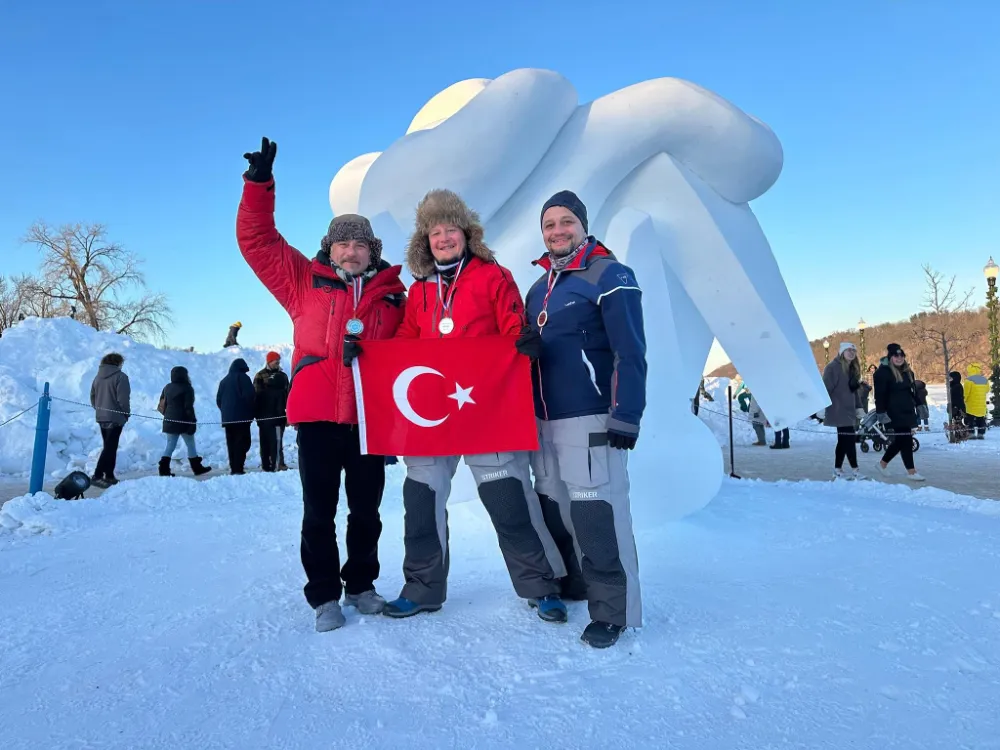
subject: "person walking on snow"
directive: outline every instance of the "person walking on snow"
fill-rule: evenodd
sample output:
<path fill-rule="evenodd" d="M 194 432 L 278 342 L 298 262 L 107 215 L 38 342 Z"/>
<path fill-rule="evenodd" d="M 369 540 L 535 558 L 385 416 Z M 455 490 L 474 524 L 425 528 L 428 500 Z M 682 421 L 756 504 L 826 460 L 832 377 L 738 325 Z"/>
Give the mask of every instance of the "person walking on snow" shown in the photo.
<path fill-rule="evenodd" d="M 952 434 L 956 439 L 949 442 L 955 442 L 966 439 L 967 433 L 964 427 L 966 416 L 965 395 L 961 373 L 953 370 L 949 375 L 949 391 L 951 407 L 950 417 Z"/>
<path fill-rule="evenodd" d="M 928 393 L 927 385 L 924 381 L 917 379 L 914 383 L 914 391 L 918 421 L 917 431 L 930 431 L 929 422 L 929 409 L 927 401 Z"/>
<path fill-rule="evenodd" d="M 179 438 L 184 441 L 190 466 L 194 475 L 199 476 L 211 471 L 212 467 L 203 465 L 202 459 L 198 454 L 194 437 L 197 426 L 197 420 L 194 408 L 195 395 L 187 369 L 181 366 L 171 368 L 170 381 L 161 392 L 158 409 L 164 416 L 162 432 L 168 436 L 165 447 L 159 462 L 158 472 L 160 476 L 174 476 L 170 470 L 171 459 Z"/>
<path fill-rule="evenodd" d="M 752 446 L 762 446 L 767 445 L 765 429 L 766 418 L 755 397 L 749 388 L 745 388 L 740 394 L 737 399 L 740 405 L 741 410 L 749 414 L 756 439 Z"/>
<path fill-rule="evenodd" d="M 405 318 L 396 334 L 398 338 L 420 339 L 520 334 L 525 327 L 522 299 L 510 272 L 498 264 L 492 251 L 483 243 L 483 229 L 476 214 L 454 192 L 434 189 L 421 200 L 416 211 L 415 227 L 407 249 L 406 261 L 415 281 L 409 291 Z M 559 578 L 565 575 L 559 553 L 545 525 L 538 498 L 531 486 L 528 452 L 505 452 L 463 456 L 478 485 L 478 494 L 496 529 L 499 545 L 516 593 L 536 609 L 541 620 L 564 623 L 568 615 L 560 597 Z M 462 457 L 405 456 L 406 478 L 403 488 L 404 517 L 404 585 L 398 598 L 385 606 L 384 614 L 397 619 L 440 609 L 446 599 L 449 556 L 446 506 L 453 478 Z"/>
<path fill-rule="evenodd" d="M 899 344 L 892 343 L 887 346 L 887 362 L 879 367 L 874 376 L 874 386 L 875 402 L 878 421 L 884 425 L 891 423 L 894 439 L 886 450 L 878 466 L 883 475 L 887 474 L 887 466 L 897 454 L 901 454 L 907 473 L 907 478 L 912 481 L 922 482 L 926 479 L 915 470 L 913 456 L 912 430 L 917 426 L 916 401 L 914 390 L 915 377 L 906 360 L 905 352 Z"/>
<path fill-rule="evenodd" d="M 982 372 L 982 366 L 978 363 L 971 363 L 968 367 L 963 389 L 965 413 L 966 413 L 965 422 L 969 430 L 969 438 L 983 440 L 987 429 L 988 398 L 990 390 L 989 382 Z"/>
<path fill-rule="evenodd" d="M 838 355 L 824 368 L 823 379 L 832 403 L 825 409 L 824 424 L 837 428 L 837 442 L 835 452 L 834 480 L 845 478 L 843 462 L 847 459 L 852 471 L 846 478 L 854 480 L 863 478 L 858 469 L 856 431 L 857 420 L 864 417 L 860 396 L 861 370 L 855 345 L 850 342 L 841 342 Z"/>
<path fill-rule="evenodd" d="M 526 306 L 531 327 L 527 337 L 538 353 L 532 368 L 536 412 L 540 434 L 540 449 L 532 457 L 536 490 L 543 499 L 547 523 L 563 555 L 571 579 L 583 576 L 591 620 L 580 638 L 595 649 L 614 645 L 625 628 L 642 626 L 638 562 L 629 503 L 628 451 L 636 446 L 646 399 L 646 350 L 640 288 L 632 269 L 620 263 L 600 241 L 589 235 L 587 208 L 573 192 L 563 190 L 550 198 L 540 210 L 541 233 L 548 252 L 534 263 L 545 272 L 528 291 Z"/>
<path fill-rule="evenodd" d="M 363 614 L 378 614 L 386 603 L 374 588 L 380 572 L 378 546 L 382 528 L 379 510 L 385 483 L 385 456 L 361 455 L 356 400 L 348 350 L 360 341 L 392 338 L 405 312 L 405 288 L 399 278 L 401 267 L 382 260 L 382 245 L 365 216 L 346 214 L 333 218 L 312 261 L 286 242 L 275 227 L 275 183 L 271 174 L 277 146 L 264 138 L 259 152 L 244 154 L 249 162 L 237 219 L 237 240 L 245 261 L 293 320 L 294 353 L 287 409 L 287 421 L 296 427 L 303 506 L 300 554 L 307 581 L 304 588 L 305 599 L 315 611 L 317 632 L 330 631 L 346 624 L 339 600 Z M 346 537 L 347 559 L 341 568 L 335 521 L 343 472 L 349 512 Z"/>
<path fill-rule="evenodd" d="M 288 376 L 281 370 L 281 355 L 273 351 L 266 354 L 266 366 L 256 374 L 253 381 L 255 396 L 255 417 L 258 426 L 262 471 L 273 472 L 279 470 L 284 464 L 281 453 L 281 448 L 286 421 L 286 408 L 289 386 Z"/>
<path fill-rule="evenodd" d="M 224 347 L 225 348 L 234 346 L 238 346 L 237 337 L 242 327 L 242 323 L 239 320 L 230 326 Z"/>
<path fill-rule="evenodd" d="M 102 450 L 91 481 L 97 487 L 106 488 L 118 483 L 115 473 L 118 447 L 121 435 L 130 415 L 130 382 L 128 376 L 122 370 L 125 359 L 120 353 L 109 353 L 102 358 L 98 372 L 92 383 L 90 394 L 90 403 L 95 409 L 95 418 L 100 428 L 102 439 Z"/>
<path fill-rule="evenodd" d="M 230 470 L 233 475 L 241 475 L 245 473 L 245 461 L 251 446 L 251 425 L 254 419 L 255 395 L 253 384 L 248 374 L 250 368 L 243 358 L 232 361 L 228 375 L 220 381 L 216 401 L 222 416 L 222 423 L 225 431 Z"/>

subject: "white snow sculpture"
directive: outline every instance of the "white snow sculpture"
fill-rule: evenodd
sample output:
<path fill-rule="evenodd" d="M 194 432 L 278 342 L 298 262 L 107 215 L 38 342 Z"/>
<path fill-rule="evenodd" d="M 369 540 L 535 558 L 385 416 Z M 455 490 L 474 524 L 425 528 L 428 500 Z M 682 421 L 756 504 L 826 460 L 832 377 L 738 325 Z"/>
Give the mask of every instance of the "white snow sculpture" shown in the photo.
<path fill-rule="evenodd" d="M 461 194 L 484 220 L 487 241 L 525 292 L 540 274 L 530 263 L 544 252 L 540 230 L 540 207 L 557 190 L 573 189 L 588 207 L 591 232 L 637 272 L 643 291 L 649 366 L 647 403 L 638 448 L 629 460 L 636 502 L 667 502 L 677 518 L 703 507 L 718 492 L 723 464 L 717 441 L 690 408 L 714 335 L 752 388 L 775 428 L 787 427 L 829 404 L 804 332 L 767 241 L 748 204 L 775 183 L 782 166 L 781 145 L 769 127 L 709 91 L 680 79 L 662 78 L 633 85 L 581 106 L 571 82 L 551 71 L 520 68 L 491 81 L 476 79 L 455 84 L 431 99 L 412 122 L 407 133 L 384 152 L 361 155 L 340 169 L 330 186 L 333 213 L 358 212 L 368 216 L 387 247 L 400 254 L 413 224 L 416 203 L 432 188 L 447 187 Z"/>

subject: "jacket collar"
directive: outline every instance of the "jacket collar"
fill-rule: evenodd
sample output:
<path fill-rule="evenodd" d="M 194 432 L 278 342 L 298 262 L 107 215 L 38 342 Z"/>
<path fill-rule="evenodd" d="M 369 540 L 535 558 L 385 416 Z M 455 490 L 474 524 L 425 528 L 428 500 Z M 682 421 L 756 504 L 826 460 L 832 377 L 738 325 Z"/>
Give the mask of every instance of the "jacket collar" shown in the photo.
<path fill-rule="evenodd" d="M 382 259 L 378 267 L 378 272 L 365 285 L 366 290 L 387 288 L 381 292 L 385 294 L 401 293 L 405 291 L 405 287 L 399 278 L 402 269 L 401 265 L 392 266 Z M 346 289 L 347 286 L 330 265 L 317 256 L 312 262 L 311 273 L 332 280 L 334 284 Z"/>
<path fill-rule="evenodd" d="M 568 272 L 587 268 L 592 260 L 602 257 L 613 257 L 612 253 L 597 240 L 593 236 L 588 236 L 586 245 L 573 261 L 562 270 Z M 551 270 L 551 261 L 548 253 L 546 253 L 532 263 L 542 268 L 546 271 Z"/>

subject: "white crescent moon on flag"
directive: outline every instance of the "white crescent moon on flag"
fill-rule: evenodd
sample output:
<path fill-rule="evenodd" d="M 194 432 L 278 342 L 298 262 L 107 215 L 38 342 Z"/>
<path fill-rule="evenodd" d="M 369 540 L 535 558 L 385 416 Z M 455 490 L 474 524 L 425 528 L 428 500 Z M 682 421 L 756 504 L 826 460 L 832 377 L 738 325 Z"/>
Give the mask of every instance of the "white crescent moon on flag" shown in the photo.
<path fill-rule="evenodd" d="M 438 426 L 447 420 L 448 416 L 435 420 L 427 419 L 417 414 L 408 400 L 408 389 L 413 380 L 421 375 L 431 374 L 444 378 L 442 374 L 432 368 L 424 366 L 413 366 L 402 371 L 393 384 L 393 396 L 396 406 L 403 416 L 416 425 L 429 428 Z"/>

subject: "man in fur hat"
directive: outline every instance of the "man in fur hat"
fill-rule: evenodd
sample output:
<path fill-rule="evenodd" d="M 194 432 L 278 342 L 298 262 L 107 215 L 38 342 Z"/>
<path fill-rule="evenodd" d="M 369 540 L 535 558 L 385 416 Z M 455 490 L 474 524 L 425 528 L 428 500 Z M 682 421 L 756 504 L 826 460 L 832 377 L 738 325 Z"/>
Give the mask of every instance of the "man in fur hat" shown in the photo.
<path fill-rule="evenodd" d="M 570 571 L 569 584 L 583 575 L 591 620 L 581 639 L 597 649 L 613 645 L 625 627 L 642 625 L 637 555 L 631 523 L 627 452 L 636 446 L 646 393 L 646 364 L 641 292 L 634 273 L 588 232 L 587 208 L 573 192 L 561 191 L 547 201 L 541 211 L 541 232 L 548 252 L 535 262 L 545 272 L 528 291 L 526 308 L 533 335 L 540 343 L 540 353 L 533 366 L 536 412 L 540 428 L 540 450 L 531 457 L 537 490 L 546 512 L 546 521 Z"/>
<path fill-rule="evenodd" d="M 483 230 L 478 217 L 453 191 L 435 190 L 427 194 L 417 207 L 416 226 L 407 250 L 407 265 L 416 280 L 409 291 L 405 318 L 396 335 L 402 338 L 438 338 L 520 334 L 525 327 L 523 303 L 511 273 L 498 264 L 492 251 L 483 243 Z M 567 611 L 559 596 L 559 578 L 565 574 L 560 556 L 544 523 L 539 501 L 531 486 L 528 454 L 511 452 L 464 456 L 477 482 L 479 495 L 493 522 L 515 591 L 536 609 L 541 620 L 565 623 Z M 405 531 L 404 586 L 399 598 L 387 604 L 383 614 L 397 618 L 440 609 L 446 598 L 449 558 L 446 507 L 452 480 L 462 457 L 410 457 L 404 458 L 408 473 L 404 486 Z"/>
<path fill-rule="evenodd" d="M 399 278 L 401 266 L 391 266 L 381 258 L 382 247 L 367 218 L 352 214 L 334 217 L 313 261 L 289 245 L 278 232 L 274 223 L 275 185 L 271 172 L 277 146 L 264 138 L 260 151 L 244 154 L 249 162 L 237 219 L 237 239 L 245 261 L 291 317 L 294 327 L 294 356 L 286 411 L 288 423 L 298 427 L 299 469 L 303 490 L 304 513 L 301 536 L 301 558 L 308 580 L 305 587 L 306 600 L 316 611 L 316 629 L 321 632 L 341 627 L 345 621 L 339 601 L 344 592 L 344 603 L 367 615 L 380 612 L 385 602 L 373 586 L 379 575 L 378 544 L 382 527 L 379 511 L 385 480 L 385 456 L 361 455 L 353 377 L 345 351 L 360 340 L 392 338 L 403 318 L 406 290 Z M 345 475 L 349 513 L 346 562 L 341 568 L 335 523 L 342 471 Z"/>

